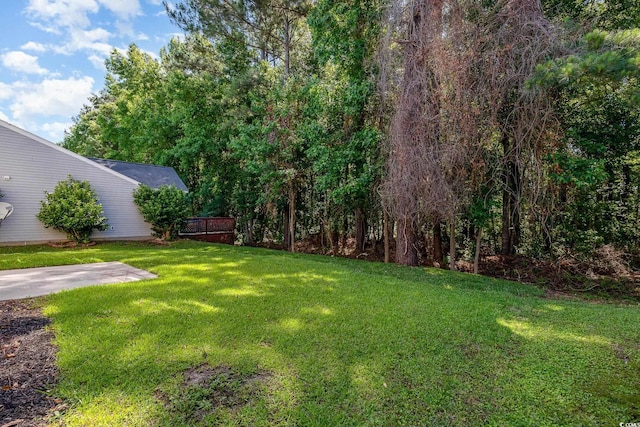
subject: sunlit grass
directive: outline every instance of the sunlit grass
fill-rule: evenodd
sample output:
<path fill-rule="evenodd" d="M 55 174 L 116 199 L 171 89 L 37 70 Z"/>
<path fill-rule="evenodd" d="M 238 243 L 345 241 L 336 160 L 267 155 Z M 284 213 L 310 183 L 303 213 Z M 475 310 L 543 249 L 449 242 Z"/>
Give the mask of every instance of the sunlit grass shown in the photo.
<path fill-rule="evenodd" d="M 119 260 L 160 275 L 158 279 L 72 290 L 45 298 L 45 312 L 53 318 L 62 376 L 56 392 L 72 405 L 59 422 L 65 425 L 266 425 L 387 425 L 613 425 L 640 420 L 640 307 L 636 305 L 597 304 L 544 298 L 542 292 L 532 286 L 439 270 L 412 269 L 382 264 L 254 249 L 181 242 L 167 248 L 133 243 L 103 244 L 87 249 L 62 250 L 45 247 L 0 248 L 0 269 Z M 183 385 L 183 371 L 203 365 L 234 370 L 239 376 L 270 373 L 241 406 L 227 407 L 212 400 L 215 392 Z M 242 395 L 242 384 L 233 385 Z"/>

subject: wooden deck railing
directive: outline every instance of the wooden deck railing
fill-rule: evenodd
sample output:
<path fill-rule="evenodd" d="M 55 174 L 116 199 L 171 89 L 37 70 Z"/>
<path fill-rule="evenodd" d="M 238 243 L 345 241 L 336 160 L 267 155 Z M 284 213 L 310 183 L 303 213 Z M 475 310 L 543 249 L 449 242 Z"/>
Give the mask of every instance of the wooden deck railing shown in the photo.
<path fill-rule="evenodd" d="M 235 240 L 235 218 L 229 217 L 199 217 L 195 218 L 188 218 L 183 228 L 180 230 L 179 235 L 186 238 L 211 242 L 218 243 L 234 244 Z"/>

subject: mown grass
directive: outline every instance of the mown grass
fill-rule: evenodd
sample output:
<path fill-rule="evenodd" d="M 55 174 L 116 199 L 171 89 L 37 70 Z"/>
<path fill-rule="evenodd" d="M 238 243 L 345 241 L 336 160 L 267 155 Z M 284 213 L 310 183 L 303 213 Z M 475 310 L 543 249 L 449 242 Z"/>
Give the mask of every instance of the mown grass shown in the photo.
<path fill-rule="evenodd" d="M 613 425 L 640 420 L 640 306 L 548 299 L 535 287 L 470 275 L 256 249 L 180 242 L 167 248 L 131 243 L 102 244 L 88 249 L 59 250 L 46 247 L 0 248 L 0 269 L 117 260 L 158 273 L 159 279 L 79 289 L 44 298 L 44 312 L 53 318 L 62 380 L 55 392 L 72 404 L 58 422 L 65 425 L 159 425 L 163 426 L 208 425 L 394 426 L 399 425 Z M 219 370 L 208 385 L 186 385 L 185 371 L 203 366 Z M 227 393 L 238 393 L 232 406 L 220 402 Z M 255 377 L 263 379 L 249 387 L 241 379 Z"/>

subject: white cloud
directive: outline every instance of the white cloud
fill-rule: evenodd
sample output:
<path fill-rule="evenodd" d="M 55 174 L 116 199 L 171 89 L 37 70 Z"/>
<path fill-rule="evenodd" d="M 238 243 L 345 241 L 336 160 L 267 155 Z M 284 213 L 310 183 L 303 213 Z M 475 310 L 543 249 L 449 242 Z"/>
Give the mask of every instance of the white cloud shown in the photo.
<path fill-rule="evenodd" d="M 105 57 L 96 54 L 92 54 L 87 57 L 87 58 L 95 68 L 99 70 L 106 71 L 105 61 Z"/>
<path fill-rule="evenodd" d="M 39 66 L 37 57 L 35 56 L 29 55 L 21 51 L 12 51 L 7 53 L 0 55 L 0 59 L 4 67 L 14 71 L 31 74 L 48 74 L 47 70 Z"/>
<path fill-rule="evenodd" d="M 35 51 L 50 51 L 56 54 L 70 56 L 78 52 L 84 52 L 92 65 L 99 70 L 104 70 L 104 61 L 114 49 L 113 38 L 141 41 L 149 41 L 148 35 L 135 29 L 133 19 L 143 14 L 140 0 L 27 0 L 28 4 L 25 11 L 31 25 L 45 31 L 58 34 L 58 42 L 45 44 L 30 42 L 23 46 L 24 50 Z M 94 19 L 101 19 L 102 27 L 92 24 Z M 44 74 L 46 70 L 35 68 L 31 68 L 37 72 Z M 160 5 L 162 0 L 145 0 Z M 107 18 L 103 11 L 111 15 L 111 19 Z"/>
<path fill-rule="evenodd" d="M 12 97 L 13 91 L 10 85 L 0 82 L 0 100 L 8 99 Z"/>
<path fill-rule="evenodd" d="M 60 35 L 61 31 L 55 26 L 50 25 L 46 25 L 38 22 L 29 22 L 29 26 L 30 25 L 38 29 L 47 33 L 58 35 Z"/>
<path fill-rule="evenodd" d="M 131 21 L 116 21 L 114 25 L 118 34 L 122 37 L 123 36 L 127 38 L 131 38 L 134 36 L 135 32 L 133 24 Z"/>
<path fill-rule="evenodd" d="M 99 0 L 100 4 L 115 14 L 121 19 L 128 20 L 137 15 L 141 14 L 141 8 L 138 0 Z"/>
<path fill-rule="evenodd" d="M 84 49 L 96 50 L 102 52 L 106 49 L 106 53 L 110 52 L 113 48 L 107 42 L 111 36 L 111 33 L 104 29 L 101 28 L 97 28 L 92 30 L 72 30 L 70 33 L 70 41 L 65 48 L 71 51 L 76 51 Z M 104 47 L 108 45 L 108 49 Z"/>
<path fill-rule="evenodd" d="M 40 116 L 71 116 L 77 114 L 92 92 L 94 82 L 93 78 L 86 76 L 81 78 L 55 79 L 46 79 L 39 83 L 18 82 L 11 84 L 12 92 L 10 109 L 14 118 L 18 120 L 26 120 Z"/>
<path fill-rule="evenodd" d="M 9 118 L 1 111 L 0 112 L 0 120 L 2 120 L 8 122 L 9 122 Z"/>
<path fill-rule="evenodd" d="M 79 34 L 85 39 L 92 42 L 103 42 L 109 40 L 112 34 L 108 31 L 102 28 L 96 28 L 96 29 L 78 32 L 74 32 L 75 36 Z"/>
<path fill-rule="evenodd" d="M 95 29 L 91 30 L 74 29 L 69 31 L 69 41 L 63 44 L 53 47 L 52 50 L 56 53 L 66 55 L 71 55 L 76 52 L 81 51 L 88 51 L 100 54 L 106 57 L 110 54 L 114 47 L 106 41 L 113 35 L 105 29 L 99 28 Z"/>
<path fill-rule="evenodd" d="M 109 56 L 114 49 L 115 47 L 109 44 L 105 43 L 94 43 L 89 46 L 91 50 L 93 50 L 105 56 L 105 57 Z"/>
<path fill-rule="evenodd" d="M 88 14 L 98 12 L 99 6 L 95 0 L 30 0 L 26 9 L 27 13 L 32 17 L 46 21 L 51 25 L 59 27 L 74 27 L 85 28 L 90 25 Z"/>
<path fill-rule="evenodd" d="M 45 45 L 41 43 L 32 41 L 30 41 L 25 44 L 23 44 L 20 48 L 23 50 L 39 52 L 44 52 L 47 50 Z"/>
<path fill-rule="evenodd" d="M 141 7 L 138 0 L 30 0 L 26 9 L 27 14 L 33 19 L 39 20 L 44 22 L 37 22 L 33 24 L 48 31 L 61 27 L 74 28 L 87 28 L 92 24 L 89 15 L 98 13 L 102 6 L 117 16 L 119 20 L 129 21 L 134 17 L 141 14 Z"/>
<path fill-rule="evenodd" d="M 54 122 L 50 123 L 44 123 L 39 129 L 46 133 L 48 139 L 52 140 L 57 142 L 63 140 L 64 131 L 68 129 L 72 126 L 73 122 Z"/>
<path fill-rule="evenodd" d="M 92 24 L 90 15 L 98 13 L 102 7 L 114 14 L 126 26 L 134 17 L 143 14 L 139 0 L 28 0 L 28 5 L 25 10 L 30 20 L 30 24 L 44 31 L 59 34 L 63 32 L 75 31 L 89 28 Z"/>

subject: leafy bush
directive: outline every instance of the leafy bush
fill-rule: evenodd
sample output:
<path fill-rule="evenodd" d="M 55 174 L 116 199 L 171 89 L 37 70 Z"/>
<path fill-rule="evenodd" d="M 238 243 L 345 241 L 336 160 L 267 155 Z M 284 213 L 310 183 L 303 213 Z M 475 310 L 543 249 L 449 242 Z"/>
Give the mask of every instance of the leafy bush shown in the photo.
<path fill-rule="evenodd" d="M 166 240 L 176 237 L 179 230 L 183 224 L 189 213 L 189 208 L 187 194 L 183 191 L 173 186 L 162 186 L 157 189 L 153 189 L 146 185 L 140 185 L 134 193 L 134 200 L 140 212 L 146 221 L 151 224 L 154 235 Z"/>
<path fill-rule="evenodd" d="M 67 180 L 59 182 L 52 193 L 45 192 L 46 199 L 41 202 L 41 208 L 37 216 L 46 228 L 52 228 L 67 234 L 68 239 L 80 243 L 87 243 L 94 229 L 104 231 L 108 228 L 107 219 L 103 213 L 102 205 L 98 202 L 97 195 L 88 181 L 76 181 L 70 175 Z"/>

